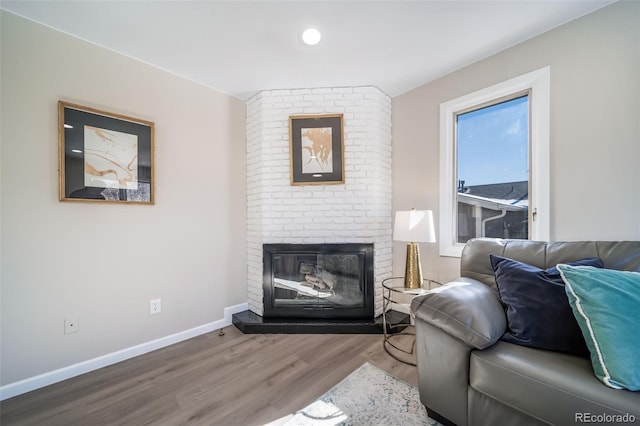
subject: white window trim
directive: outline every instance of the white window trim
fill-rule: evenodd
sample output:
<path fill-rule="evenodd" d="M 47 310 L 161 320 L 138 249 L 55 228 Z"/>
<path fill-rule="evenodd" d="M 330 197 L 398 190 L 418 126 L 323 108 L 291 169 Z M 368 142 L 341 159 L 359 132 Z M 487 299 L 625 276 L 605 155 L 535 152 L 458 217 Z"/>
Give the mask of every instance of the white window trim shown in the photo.
<path fill-rule="evenodd" d="M 550 66 L 543 68 L 458 98 L 440 104 L 440 192 L 439 243 L 441 256 L 460 257 L 464 244 L 455 240 L 457 221 L 453 219 L 456 212 L 456 200 L 457 186 L 455 168 L 456 162 L 454 141 L 455 125 L 455 114 L 473 107 L 526 90 L 530 90 L 530 177 L 532 190 L 529 196 L 529 209 L 530 239 L 535 240 L 548 241 L 550 236 Z"/>

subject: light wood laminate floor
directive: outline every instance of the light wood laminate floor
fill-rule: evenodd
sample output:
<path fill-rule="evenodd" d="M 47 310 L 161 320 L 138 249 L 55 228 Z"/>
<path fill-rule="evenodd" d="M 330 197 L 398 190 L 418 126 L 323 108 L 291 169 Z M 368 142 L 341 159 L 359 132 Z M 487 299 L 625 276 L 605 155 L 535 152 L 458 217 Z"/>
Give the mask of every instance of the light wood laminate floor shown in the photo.
<path fill-rule="evenodd" d="M 382 349 L 382 335 L 365 335 L 243 334 L 234 327 L 226 327 L 224 337 L 214 332 L 1 402 L 0 407 L 0 422 L 3 426 L 18 425 L 164 425 L 262 425 L 296 412 L 313 401 L 365 362 L 369 362 L 414 385 L 418 384 L 416 368 L 396 361 Z"/>

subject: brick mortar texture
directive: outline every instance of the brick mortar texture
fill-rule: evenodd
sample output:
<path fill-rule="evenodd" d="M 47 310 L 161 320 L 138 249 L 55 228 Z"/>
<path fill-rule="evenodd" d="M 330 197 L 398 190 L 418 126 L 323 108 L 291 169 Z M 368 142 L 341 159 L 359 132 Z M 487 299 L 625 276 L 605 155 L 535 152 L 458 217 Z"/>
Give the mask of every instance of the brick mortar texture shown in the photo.
<path fill-rule="evenodd" d="M 375 315 L 382 313 L 382 280 L 391 276 L 392 218 L 392 190 L 391 99 L 376 87 L 343 87 L 338 88 L 292 89 L 263 91 L 248 100 L 246 105 L 247 171 L 247 204 L 248 290 L 250 310 L 262 316 L 263 310 L 262 269 L 262 244 L 267 243 L 374 243 Z M 343 114 L 345 183 L 340 185 L 316 185 L 290 186 L 289 127 L 289 115 Z"/>

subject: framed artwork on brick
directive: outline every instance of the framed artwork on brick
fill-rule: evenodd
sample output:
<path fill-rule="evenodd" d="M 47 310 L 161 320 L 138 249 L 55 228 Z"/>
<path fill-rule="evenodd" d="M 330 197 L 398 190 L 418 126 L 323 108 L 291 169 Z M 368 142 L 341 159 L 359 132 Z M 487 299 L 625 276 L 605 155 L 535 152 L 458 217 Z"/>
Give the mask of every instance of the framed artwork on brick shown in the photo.
<path fill-rule="evenodd" d="M 139 204 L 154 204 L 154 123 L 119 114 L 102 111 L 92 108 L 59 101 L 58 106 L 59 172 L 59 201 L 74 201 Z"/>
<path fill-rule="evenodd" d="M 289 116 L 290 144 L 290 169 L 291 185 L 336 184 L 345 184 L 344 167 L 343 114 L 326 114 L 321 115 Z"/>

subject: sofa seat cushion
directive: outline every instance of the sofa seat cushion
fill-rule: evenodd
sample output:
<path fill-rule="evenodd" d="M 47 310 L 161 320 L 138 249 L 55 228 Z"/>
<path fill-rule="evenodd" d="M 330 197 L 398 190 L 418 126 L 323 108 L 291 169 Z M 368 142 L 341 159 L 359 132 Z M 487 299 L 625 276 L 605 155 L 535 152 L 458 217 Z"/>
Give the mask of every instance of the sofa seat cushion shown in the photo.
<path fill-rule="evenodd" d="M 554 424 L 573 424 L 580 421 L 576 416 L 602 415 L 617 416 L 635 416 L 635 420 L 640 419 L 640 392 L 633 392 L 608 388 L 595 377 L 589 360 L 561 353 L 524 347 L 504 342 L 499 342 L 488 349 L 472 351 L 470 359 L 470 386 L 477 391 L 540 420 Z"/>

